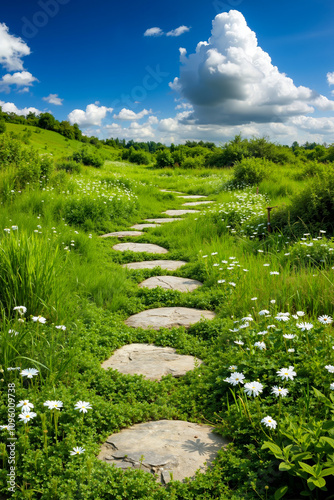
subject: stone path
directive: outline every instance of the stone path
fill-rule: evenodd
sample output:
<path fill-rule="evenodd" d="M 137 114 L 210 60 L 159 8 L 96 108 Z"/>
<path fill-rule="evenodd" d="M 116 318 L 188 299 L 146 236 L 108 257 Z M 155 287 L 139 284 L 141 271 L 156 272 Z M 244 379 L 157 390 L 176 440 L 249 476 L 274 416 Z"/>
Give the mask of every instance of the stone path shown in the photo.
<path fill-rule="evenodd" d="M 178 196 L 178 198 L 189 199 L 194 199 L 207 198 L 207 196 L 203 195 L 181 195 L 183 196 Z"/>
<path fill-rule="evenodd" d="M 153 261 L 146 261 L 123 264 L 122 268 L 123 267 L 130 269 L 152 269 L 156 267 L 159 267 L 166 270 L 173 271 L 174 271 L 188 263 L 184 261 L 162 260 L 155 260 Z"/>
<path fill-rule="evenodd" d="M 220 449 L 229 443 L 223 438 L 212 432 L 213 428 L 208 425 L 198 424 L 177 420 L 162 420 L 158 421 L 136 424 L 115 434 L 110 435 L 102 446 L 97 458 L 124 470 L 131 468 L 143 470 L 158 475 L 157 481 L 167 484 L 171 478 L 181 481 L 187 477 L 194 477 L 197 468 L 204 472 L 207 466 L 211 464 Z"/>
<path fill-rule="evenodd" d="M 162 192 L 175 194 L 179 194 L 181 195 L 184 193 L 180 192 L 171 190 L 161 189 L 159 190 Z"/>
<path fill-rule="evenodd" d="M 150 219 L 146 219 L 144 220 L 150 223 L 155 223 L 159 224 L 164 223 L 169 223 L 177 221 L 183 220 L 182 218 L 178 218 L 174 217 L 176 218 L 160 218 Z"/>
<path fill-rule="evenodd" d="M 167 210 L 164 212 L 163 213 L 167 214 L 165 215 L 174 216 L 189 214 L 193 214 L 198 213 L 200 212 L 197 210 L 185 209 L 183 210 Z"/>
<path fill-rule="evenodd" d="M 190 355 L 180 355 L 176 353 L 175 349 L 168 347 L 159 347 L 154 345 L 134 343 L 126 345 L 115 351 L 111 357 L 102 363 L 102 368 L 106 369 L 111 368 L 115 369 L 124 374 L 128 374 L 132 375 L 139 374 L 150 380 L 160 380 L 162 376 L 170 374 L 174 377 L 181 377 L 188 371 L 194 369 L 196 365 L 199 365 L 203 362 Z"/>
<path fill-rule="evenodd" d="M 100 237 L 106 238 L 107 237 L 116 237 L 120 238 L 127 237 L 131 237 L 140 236 L 144 234 L 143 232 L 137 231 L 117 231 L 119 232 L 114 232 L 102 235 Z"/>
<path fill-rule="evenodd" d="M 145 252 L 155 254 L 164 254 L 168 253 L 168 250 L 160 246 L 154 244 L 144 243 L 136 243 L 128 242 L 126 243 L 121 243 L 117 244 L 112 247 L 115 250 L 120 251 Z"/>
<path fill-rule="evenodd" d="M 154 276 L 156 277 L 151 277 L 139 284 L 139 287 L 143 287 L 151 289 L 154 288 L 159 287 L 170 290 L 177 290 L 183 292 L 191 292 L 203 284 L 199 281 L 187 278 L 178 277 L 174 276 Z"/>
<path fill-rule="evenodd" d="M 214 201 L 204 200 L 203 201 L 191 202 L 183 203 L 182 206 L 196 206 L 201 205 L 214 203 Z"/>
<path fill-rule="evenodd" d="M 130 316 L 125 322 L 126 325 L 136 328 L 140 327 L 145 329 L 152 328 L 158 330 L 161 328 L 169 328 L 182 326 L 187 327 L 203 319 L 212 319 L 215 317 L 215 313 L 210 311 L 181 307 L 161 307 L 163 308 L 158 308 L 146 310 L 134 315 Z"/>
<path fill-rule="evenodd" d="M 138 230 L 146 229 L 147 228 L 151 228 L 160 227 L 161 225 L 162 224 L 152 223 L 148 223 L 146 224 L 136 224 L 132 226 L 131 225 L 131 229 Z"/>

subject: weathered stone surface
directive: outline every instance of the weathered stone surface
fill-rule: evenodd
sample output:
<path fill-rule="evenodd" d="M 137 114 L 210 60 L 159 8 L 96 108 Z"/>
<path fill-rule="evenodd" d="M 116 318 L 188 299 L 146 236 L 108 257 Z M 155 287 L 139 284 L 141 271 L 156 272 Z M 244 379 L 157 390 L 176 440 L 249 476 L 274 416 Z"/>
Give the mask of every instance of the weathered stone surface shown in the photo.
<path fill-rule="evenodd" d="M 205 195 L 181 195 L 183 196 L 178 196 L 178 198 L 189 199 L 194 199 L 207 198 L 207 196 Z"/>
<path fill-rule="evenodd" d="M 158 254 L 164 254 L 168 253 L 168 250 L 164 248 L 157 245 L 146 243 L 138 243 L 126 242 L 128 243 L 123 243 L 117 244 L 112 247 L 115 250 L 121 251 L 144 252 Z"/>
<path fill-rule="evenodd" d="M 156 276 L 147 279 L 138 285 L 140 287 L 144 287 L 152 289 L 158 287 L 171 290 L 178 290 L 182 292 L 191 292 L 203 284 L 199 281 L 187 278 L 178 277 L 174 276 Z"/>
<path fill-rule="evenodd" d="M 202 361 L 188 355 L 180 355 L 176 353 L 175 349 L 168 347 L 161 347 L 149 344 L 141 344 L 135 343 L 126 345 L 115 351 L 111 357 L 102 363 L 102 368 L 106 369 L 111 368 L 115 369 L 124 374 L 140 374 L 151 380 L 160 380 L 162 376 L 170 374 L 175 377 L 182 377 L 186 372 L 195 368 L 196 364 L 201 365 Z"/>
<path fill-rule="evenodd" d="M 122 268 L 123 267 L 130 269 L 152 269 L 156 267 L 160 267 L 162 269 L 173 271 L 180 268 L 181 267 L 186 264 L 188 263 L 184 261 L 162 260 L 155 260 L 153 261 L 146 261 L 123 264 Z"/>
<path fill-rule="evenodd" d="M 171 190 L 161 189 L 159 190 L 162 192 L 175 194 L 179 194 L 180 195 L 184 193 L 180 192 Z"/>
<path fill-rule="evenodd" d="M 188 477 L 193 477 L 198 468 L 203 472 L 212 462 L 220 449 L 228 444 L 227 440 L 212 432 L 213 428 L 207 425 L 175 420 L 161 420 L 159 421 L 137 424 L 116 434 L 109 436 L 101 448 L 98 458 L 125 469 L 127 465 L 158 474 L 157 480 L 164 483 L 168 482 L 172 473 L 173 479 L 181 481 Z"/>
<path fill-rule="evenodd" d="M 151 228 L 160 227 L 161 224 L 153 223 L 148 223 L 146 224 L 136 224 L 132 226 L 131 225 L 131 229 L 140 230 L 148 228 Z"/>
<path fill-rule="evenodd" d="M 125 321 L 128 326 L 135 327 L 159 329 L 163 327 L 168 328 L 183 326 L 187 327 L 203 319 L 212 319 L 215 317 L 215 313 L 210 311 L 190 308 L 178 307 L 166 307 L 160 308 L 150 309 L 131 316 Z"/>
<path fill-rule="evenodd" d="M 187 202 L 182 204 L 182 206 L 196 206 L 201 205 L 214 203 L 214 201 L 206 200 L 202 200 L 204 201 L 191 202 Z"/>
<path fill-rule="evenodd" d="M 143 232 L 137 231 L 117 231 L 119 232 L 114 232 L 102 235 L 100 237 L 106 238 L 107 237 L 119 237 L 117 238 L 130 237 L 140 236 L 144 233 Z"/>
<path fill-rule="evenodd" d="M 183 220 L 182 218 L 178 218 L 174 217 L 176 218 L 163 218 L 149 219 L 145 219 L 145 221 L 155 223 L 161 224 L 162 223 L 168 223 Z"/>
<path fill-rule="evenodd" d="M 189 214 L 194 214 L 200 212 L 197 210 L 186 209 L 182 210 L 168 210 L 164 212 L 165 214 L 171 216 L 175 216 Z"/>

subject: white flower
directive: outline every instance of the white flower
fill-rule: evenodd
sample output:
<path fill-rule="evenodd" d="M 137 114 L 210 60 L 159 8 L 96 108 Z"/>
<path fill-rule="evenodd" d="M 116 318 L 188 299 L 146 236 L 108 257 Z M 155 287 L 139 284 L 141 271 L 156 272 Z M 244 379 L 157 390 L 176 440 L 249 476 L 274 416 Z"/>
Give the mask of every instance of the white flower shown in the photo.
<path fill-rule="evenodd" d="M 260 316 L 269 314 L 270 312 L 267 310 L 262 310 L 257 313 L 260 315 Z"/>
<path fill-rule="evenodd" d="M 263 263 L 263 267 L 268 267 L 271 265 L 269 263 L 265 263 L 264 265 Z"/>
<path fill-rule="evenodd" d="M 271 305 L 272 304 L 275 304 L 276 302 L 276 300 L 274 299 L 272 300 L 270 300 Z"/>
<path fill-rule="evenodd" d="M 230 332 L 235 333 L 239 331 L 239 329 L 237 328 L 233 328 L 235 329 L 229 329 Z"/>
<path fill-rule="evenodd" d="M 331 383 L 330 385 L 330 389 L 333 390 L 334 390 L 334 383 Z"/>
<path fill-rule="evenodd" d="M 0 425 L 0 429 L 3 430 L 10 430 L 10 428 L 9 424 L 5 424 L 7 425 Z"/>
<path fill-rule="evenodd" d="M 263 390 L 263 384 L 260 383 L 256 381 L 252 381 L 254 382 L 246 383 L 244 386 L 244 390 L 248 396 L 258 396 Z"/>
<path fill-rule="evenodd" d="M 75 409 L 80 411 L 81 412 L 86 413 L 88 409 L 92 409 L 92 407 L 89 402 L 82 401 L 78 401 L 75 405 Z"/>
<path fill-rule="evenodd" d="M 265 330 L 266 331 L 261 331 L 256 334 L 258 335 L 264 335 L 269 332 Z"/>
<path fill-rule="evenodd" d="M 297 311 L 296 315 L 297 313 L 297 316 L 301 317 L 305 315 L 305 312 L 303 311 Z"/>
<path fill-rule="evenodd" d="M 20 333 L 14 330 L 10 329 L 9 328 L 8 333 L 10 333 L 12 337 L 14 334 L 15 336 L 19 334 Z"/>
<path fill-rule="evenodd" d="M 66 326 L 64 325 L 58 325 L 54 327 L 57 329 L 59 329 L 65 331 L 66 330 Z"/>
<path fill-rule="evenodd" d="M 32 368 L 29 368 L 22 370 L 20 374 L 23 376 L 26 376 L 28 378 L 32 378 L 38 374 L 39 370 Z"/>
<path fill-rule="evenodd" d="M 61 401 L 57 400 L 49 400 L 42 404 L 45 406 L 47 406 L 49 410 L 55 409 L 60 410 L 60 409 L 63 405 L 63 403 Z"/>
<path fill-rule="evenodd" d="M 18 230 L 18 226 L 16 225 L 12 225 L 11 228 L 13 230 Z"/>
<path fill-rule="evenodd" d="M 217 255 L 219 253 L 217 252 L 213 252 L 211 253 L 212 257 L 213 255 Z"/>
<path fill-rule="evenodd" d="M 241 318 L 241 321 L 245 321 L 246 322 L 250 321 L 254 321 L 252 317 L 250 316 L 245 317 Z"/>
<path fill-rule="evenodd" d="M 47 319 L 41 316 L 33 316 L 32 319 L 32 321 L 37 322 L 44 324 L 45 324 L 47 320 L 45 320 Z"/>
<path fill-rule="evenodd" d="M 276 372 L 282 379 L 283 380 L 289 380 L 289 379 L 293 380 L 296 375 L 296 373 L 293 366 L 288 367 L 290 368 L 282 368 Z"/>
<path fill-rule="evenodd" d="M 221 283 L 225 283 L 226 281 L 227 280 L 221 279 L 216 282 Z"/>
<path fill-rule="evenodd" d="M 312 329 L 313 328 L 313 324 L 305 322 L 301 322 L 303 323 L 298 323 L 295 325 L 303 331 L 307 330 L 307 331 Z"/>
<path fill-rule="evenodd" d="M 272 428 L 270 429 L 275 429 L 277 425 L 277 423 L 274 419 L 269 416 L 267 416 L 261 420 L 261 424 L 262 423 L 267 427 Z"/>
<path fill-rule="evenodd" d="M 34 405 L 27 400 L 21 400 L 16 406 L 20 408 L 22 412 L 29 412 L 30 410 L 30 409 L 34 408 Z"/>
<path fill-rule="evenodd" d="M 295 338 L 297 336 L 293 334 L 285 334 L 282 336 L 286 339 L 291 340 Z"/>
<path fill-rule="evenodd" d="M 269 325 L 268 324 L 267 329 L 276 328 L 276 325 Z"/>
<path fill-rule="evenodd" d="M 240 345 L 244 345 L 244 342 L 240 340 L 235 340 L 234 343 Z"/>
<path fill-rule="evenodd" d="M 330 373 L 334 373 L 334 366 L 332 365 L 326 365 L 325 367 L 328 371 Z"/>
<path fill-rule="evenodd" d="M 81 447 L 74 447 L 72 451 L 70 451 L 70 455 L 76 455 L 84 453 L 85 449 Z"/>
<path fill-rule="evenodd" d="M 230 285 L 235 287 L 237 285 L 233 282 L 229 282 Z"/>
<path fill-rule="evenodd" d="M 18 311 L 19 314 L 22 315 L 26 313 L 27 309 L 25 306 L 17 306 L 13 308 L 14 311 Z"/>
<path fill-rule="evenodd" d="M 289 348 L 288 351 L 290 353 L 294 353 L 295 351 L 295 349 L 293 348 Z"/>
<path fill-rule="evenodd" d="M 235 372 L 231 374 L 230 377 L 226 378 L 225 381 L 235 386 L 239 383 L 243 384 L 244 383 L 243 381 L 245 377 L 243 374 L 244 373 Z"/>
<path fill-rule="evenodd" d="M 290 318 L 287 316 L 280 315 L 282 316 L 277 315 L 275 318 L 276 320 L 285 322 L 289 321 Z"/>
<path fill-rule="evenodd" d="M 238 368 L 237 367 L 236 365 L 231 365 L 229 368 L 229 370 L 234 371 Z"/>
<path fill-rule="evenodd" d="M 257 297 L 255 297 L 251 298 L 252 301 L 256 301 L 257 299 Z"/>
<path fill-rule="evenodd" d="M 323 324 L 331 324 L 333 321 L 332 317 L 331 317 L 327 315 L 323 315 L 318 317 L 318 321 Z"/>
<path fill-rule="evenodd" d="M 288 389 L 275 386 L 274 386 L 271 391 L 275 396 L 280 397 L 278 396 L 285 397 L 286 397 L 289 391 L 288 390 Z"/>
<path fill-rule="evenodd" d="M 249 323 L 247 322 L 244 323 L 239 326 L 239 329 L 243 329 L 249 327 Z"/>
<path fill-rule="evenodd" d="M 280 273 L 276 271 L 272 271 L 271 270 L 270 275 L 279 275 Z"/>
<path fill-rule="evenodd" d="M 34 412 L 24 412 L 20 414 L 19 413 L 19 418 L 25 423 L 27 422 L 36 416 L 38 415 Z"/>
<path fill-rule="evenodd" d="M 266 348 L 266 344 L 263 342 L 256 342 L 255 341 L 254 346 L 259 348 L 261 350 L 265 350 Z"/>
<path fill-rule="evenodd" d="M 202 258 L 207 258 L 209 256 L 207 255 L 203 255 Z"/>
<path fill-rule="evenodd" d="M 10 233 L 10 229 L 8 228 L 4 228 L 4 230 L 6 233 Z"/>

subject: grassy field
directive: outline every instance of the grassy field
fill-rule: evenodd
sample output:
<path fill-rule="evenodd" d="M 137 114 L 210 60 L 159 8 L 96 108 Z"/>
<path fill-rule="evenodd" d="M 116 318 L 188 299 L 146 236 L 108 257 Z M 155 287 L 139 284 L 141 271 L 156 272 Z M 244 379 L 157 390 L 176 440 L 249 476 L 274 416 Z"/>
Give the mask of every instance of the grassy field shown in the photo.
<path fill-rule="evenodd" d="M 161 169 L 108 160 L 100 170 L 84 166 L 79 174 L 53 171 L 47 183 L 31 183 L 7 196 L 2 190 L 0 254 L 1 355 L 0 456 L 0 497 L 20 499 L 145 499 L 149 500 L 220 499 L 331 499 L 334 488 L 334 341 L 332 323 L 334 296 L 334 239 L 329 230 L 306 224 L 302 234 L 292 225 L 268 233 L 266 206 L 293 207 L 295 197 L 313 185 L 314 177 L 304 175 L 303 166 L 277 166 L 273 174 L 257 185 L 238 188 L 233 184 L 233 169 Z M 140 470 L 122 471 L 97 460 L 99 449 L 107 436 L 133 424 L 158 419 L 178 419 L 210 424 L 231 442 L 208 471 L 184 482 L 172 481 L 165 487 L 158 485 L 153 477 Z M 169 249 L 161 258 L 186 260 L 187 264 L 178 271 L 163 273 L 197 279 L 204 285 L 190 294 L 159 288 L 151 290 L 137 287 L 142 280 L 162 273 L 160 269 L 135 271 L 125 270 L 120 264 L 157 258 L 153 255 L 113 251 L 117 238 L 99 238 L 103 233 L 125 229 L 148 218 L 159 217 L 164 210 L 180 208 L 184 200 L 162 189 L 205 195 L 215 203 L 181 221 L 148 230 L 135 241 L 154 243 Z M 143 378 L 102 370 L 100 364 L 116 349 L 135 341 L 176 348 L 178 353 L 194 355 L 205 362 L 178 380 L 167 375 L 158 383 Z M 149 308 L 179 306 L 211 310 L 218 314 L 214 320 L 202 321 L 190 327 L 155 330 L 132 329 L 123 323 L 128 316 Z M 30 136 L 31 146 L 59 157 L 82 146 L 46 130 Z M 15 462 L 15 489 L 9 493 L 7 481 Z M 7 444 L 13 432 L 16 439 L 14 463 Z M 74 409 L 78 401 L 91 403 L 86 414 Z M 30 406 L 30 419 L 22 412 L 22 400 Z M 7 170 L 1 169 L 0 186 L 5 184 Z M 7 125 L 23 135 L 25 127 Z M 82 447 L 84 452 L 72 456 L 74 447 Z M 6 427 L 13 417 L 16 429 Z"/>

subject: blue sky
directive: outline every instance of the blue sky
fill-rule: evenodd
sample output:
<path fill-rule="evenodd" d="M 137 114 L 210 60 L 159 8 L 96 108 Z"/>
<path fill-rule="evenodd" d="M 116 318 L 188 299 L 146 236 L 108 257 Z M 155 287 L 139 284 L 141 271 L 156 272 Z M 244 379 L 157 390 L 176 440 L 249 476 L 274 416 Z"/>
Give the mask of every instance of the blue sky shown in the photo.
<path fill-rule="evenodd" d="M 0 29 L 0 103 L 4 110 L 27 113 L 29 109 L 52 112 L 57 119 L 75 121 L 85 133 L 103 138 L 111 137 L 179 143 L 188 140 L 212 140 L 219 144 L 241 132 L 244 137 L 268 135 L 272 140 L 287 144 L 297 141 L 334 142 L 334 4 L 331 0 L 276 0 L 203 0 L 123 2 L 76 0 L 13 0 L 1 6 Z"/>

